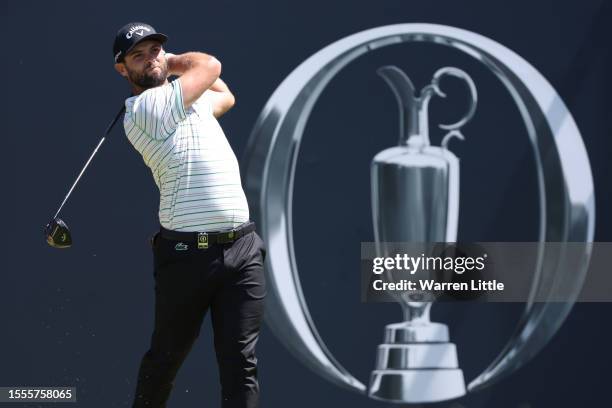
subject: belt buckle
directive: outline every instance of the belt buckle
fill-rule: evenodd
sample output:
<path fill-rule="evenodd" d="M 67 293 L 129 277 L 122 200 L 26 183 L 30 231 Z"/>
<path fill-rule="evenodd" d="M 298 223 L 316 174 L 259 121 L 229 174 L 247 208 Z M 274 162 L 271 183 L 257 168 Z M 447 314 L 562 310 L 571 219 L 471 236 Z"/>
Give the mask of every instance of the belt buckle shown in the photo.
<path fill-rule="evenodd" d="M 208 234 L 205 232 L 199 232 L 197 236 L 197 245 L 198 249 L 206 249 L 209 247 L 209 243 Z"/>
<path fill-rule="evenodd" d="M 227 232 L 228 243 L 230 242 L 234 242 L 237 236 L 237 231 L 234 227 L 233 229 Z"/>
<path fill-rule="evenodd" d="M 224 244 L 230 243 L 234 241 L 237 233 L 236 229 L 232 229 L 230 230 L 220 234 L 218 238 L 218 242 Z"/>

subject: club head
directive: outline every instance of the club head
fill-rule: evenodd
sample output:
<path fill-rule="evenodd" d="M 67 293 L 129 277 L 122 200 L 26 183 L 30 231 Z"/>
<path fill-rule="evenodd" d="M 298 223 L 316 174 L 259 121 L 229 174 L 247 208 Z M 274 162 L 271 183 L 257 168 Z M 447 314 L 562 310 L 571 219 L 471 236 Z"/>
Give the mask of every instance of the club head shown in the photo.
<path fill-rule="evenodd" d="M 72 244 L 72 239 L 70 231 L 68 227 L 64 221 L 58 218 L 54 218 L 44 227 L 44 233 L 48 244 L 53 247 L 58 248 L 69 248 Z"/>

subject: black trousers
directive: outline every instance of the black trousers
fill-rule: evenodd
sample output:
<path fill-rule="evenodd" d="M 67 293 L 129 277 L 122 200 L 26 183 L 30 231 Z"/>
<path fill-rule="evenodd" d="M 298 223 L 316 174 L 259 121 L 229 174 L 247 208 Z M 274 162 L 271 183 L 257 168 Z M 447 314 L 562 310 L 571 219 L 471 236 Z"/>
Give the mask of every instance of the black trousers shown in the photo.
<path fill-rule="evenodd" d="M 254 232 L 250 232 L 232 243 L 211 245 L 208 249 L 198 249 L 196 243 L 183 243 L 165 238 L 158 234 L 153 237 L 155 292 L 155 325 L 149 350 L 145 354 L 140 365 L 133 408 L 165 408 L 177 373 L 199 334 L 201 325 L 206 313 L 210 308 L 214 337 L 214 343 L 221 385 L 222 408 L 255 408 L 259 406 L 259 389 L 255 349 L 263 316 L 266 289 L 263 264 L 266 253 L 262 239 Z"/>

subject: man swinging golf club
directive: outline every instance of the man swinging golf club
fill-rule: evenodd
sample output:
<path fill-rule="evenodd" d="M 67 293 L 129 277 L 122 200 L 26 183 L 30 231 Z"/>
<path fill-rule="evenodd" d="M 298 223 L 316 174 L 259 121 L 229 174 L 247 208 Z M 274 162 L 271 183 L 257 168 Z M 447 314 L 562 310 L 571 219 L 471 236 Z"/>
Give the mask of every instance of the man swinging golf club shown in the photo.
<path fill-rule="evenodd" d="M 234 97 L 220 77 L 221 64 L 215 57 L 199 52 L 189 52 L 179 55 L 167 54 L 162 47 L 168 38 L 145 23 L 129 23 L 117 32 L 114 44 L 115 69 L 129 81 L 133 95 L 125 101 L 124 129 L 128 138 L 150 169 L 160 192 L 159 218 L 160 230 L 151 239 L 154 261 L 155 297 L 155 325 L 149 350 L 145 353 L 140 366 L 133 407 L 165 408 L 176 374 L 198 336 L 203 318 L 210 308 L 220 380 L 223 408 L 258 407 L 259 390 L 255 349 L 264 310 L 265 282 L 263 267 L 265 252 L 264 244 L 249 219 L 249 209 L 241 184 L 238 163 L 217 119 L 234 105 Z M 173 82 L 168 81 L 168 75 L 179 76 Z"/>

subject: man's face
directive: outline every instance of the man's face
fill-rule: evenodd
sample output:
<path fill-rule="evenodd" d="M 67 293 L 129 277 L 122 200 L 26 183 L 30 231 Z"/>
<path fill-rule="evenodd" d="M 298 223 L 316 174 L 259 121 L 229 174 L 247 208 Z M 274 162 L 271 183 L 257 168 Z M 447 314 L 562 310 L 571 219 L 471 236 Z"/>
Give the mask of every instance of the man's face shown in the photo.
<path fill-rule="evenodd" d="M 147 89 L 164 84 L 168 76 L 168 67 L 164 52 L 160 42 L 153 40 L 145 40 L 134 47 L 124 58 L 123 63 L 116 64 L 116 69 L 133 84 L 143 89 Z"/>

